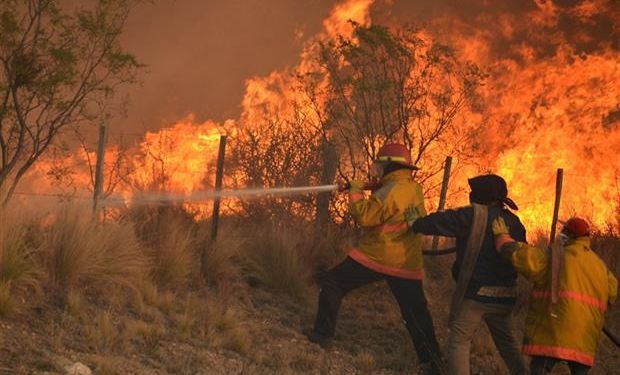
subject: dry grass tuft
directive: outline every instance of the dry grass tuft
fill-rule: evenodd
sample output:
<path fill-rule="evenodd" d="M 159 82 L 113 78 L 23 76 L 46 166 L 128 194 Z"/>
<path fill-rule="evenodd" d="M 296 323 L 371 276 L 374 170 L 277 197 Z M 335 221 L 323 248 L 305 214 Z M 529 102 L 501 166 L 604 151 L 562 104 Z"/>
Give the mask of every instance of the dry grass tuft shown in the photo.
<path fill-rule="evenodd" d="M 251 344 L 250 336 L 247 330 L 241 325 L 237 325 L 231 329 L 226 332 L 224 336 L 220 346 L 224 349 L 228 350 L 233 351 L 240 354 L 247 354 Z"/>
<path fill-rule="evenodd" d="M 182 310 L 172 315 L 172 320 L 176 328 L 175 331 L 182 339 L 186 340 L 192 337 L 200 323 L 204 318 L 204 302 L 198 299 L 192 298 L 194 296 L 188 295 L 185 302 L 182 306 Z"/>
<path fill-rule="evenodd" d="M 208 303 L 206 311 L 206 318 L 202 334 L 204 338 L 210 346 L 217 347 L 233 351 L 242 354 L 247 353 L 251 344 L 251 340 L 248 332 L 242 322 L 241 315 L 230 307 L 215 303 Z"/>
<path fill-rule="evenodd" d="M 208 284 L 216 288 L 225 294 L 230 291 L 230 287 L 239 279 L 240 272 L 238 264 L 239 255 L 241 250 L 248 240 L 243 238 L 237 231 L 230 227 L 222 228 L 215 244 L 209 238 L 205 237 L 201 240 L 201 248 L 205 249 L 202 261 L 202 269 L 203 275 Z"/>
<path fill-rule="evenodd" d="M 79 290 L 75 289 L 72 289 L 67 292 L 66 299 L 66 303 L 65 308 L 68 314 L 74 317 L 78 317 L 82 316 L 85 312 L 86 308 L 84 298 Z"/>
<path fill-rule="evenodd" d="M 165 328 L 163 325 L 156 323 L 149 323 L 139 320 L 130 320 L 125 322 L 124 328 L 124 338 L 131 341 L 139 342 L 141 345 L 145 353 L 150 354 L 156 353 L 159 349 L 159 344 L 165 333 Z"/>
<path fill-rule="evenodd" d="M 15 293 L 30 290 L 38 291 L 40 287 L 41 270 L 35 258 L 35 251 L 27 241 L 27 226 L 20 220 L 16 220 L 12 216 L 10 221 L 7 215 L 4 211 L 0 213 L 0 316 L 6 315 L 13 311 L 14 305 L 11 297 Z"/>
<path fill-rule="evenodd" d="M 245 263 L 248 280 L 252 283 L 264 286 L 269 289 L 286 295 L 299 302 L 307 303 L 309 299 L 309 281 L 312 271 L 307 262 L 308 256 L 303 234 L 291 228 L 283 227 L 275 229 L 257 229 L 253 234 L 254 240 L 244 248 L 243 259 Z"/>
<path fill-rule="evenodd" d="M 91 220 L 88 213 L 65 208 L 47 230 L 43 246 L 43 250 L 50 279 L 53 285 L 60 289 L 65 300 L 70 290 L 78 288 L 92 289 L 100 291 L 108 290 L 112 287 L 117 286 L 134 291 L 138 290 L 140 285 L 147 274 L 148 262 L 137 240 L 131 224 L 127 222 L 99 224 Z"/>
<path fill-rule="evenodd" d="M 167 231 L 166 235 L 162 238 L 160 243 L 153 248 L 151 254 L 155 263 L 153 273 L 153 277 L 158 285 L 179 289 L 186 287 L 189 283 L 192 277 L 196 275 L 198 271 L 195 253 L 195 244 L 189 231 L 185 228 L 172 223 Z"/>
<path fill-rule="evenodd" d="M 115 375 L 123 373 L 121 370 L 121 364 L 122 364 L 120 360 L 116 358 L 108 356 L 97 356 L 94 361 L 95 365 L 94 368 L 96 375 Z"/>
<path fill-rule="evenodd" d="M 363 373 L 371 373 L 375 370 L 376 366 L 376 361 L 375 356 L 370 352 L 366 351 L 362 351 L 356 355 L 355 360 L 355 364 L 358 369 Z"/>
<path fill-rule="evenodd" d="M 89 344 L 89 346 L 99 353 L 108 353 L 118 346 L 121 339 L 121 336 L 113 321 L 111 313 L 108 311 L 98 311 L 91 324 L 85 327 L 85 334 Z"/>
<path fill-rule="evenodd" d="M 0 283 L 0 317 L 6 316 L 10 314 L 14 309 L 13 302 L 11 298 L 11 294 L 10 285 L 6 283 Z"/>
<path fill-rule="evenodd" d="M 174 315 L 173 318 L 174 324 L 175 322 L 176 331 L 180 336 L 182 338 L 186 340 L 191 337 L 194 329 L 198 323 L 198 319 L 192 314 L 188 311 Z"/>
<path fill-rule="evenodd" d="M 159 294 L 156 307 L 163 313 L 169 315 L 178 310 L 179 310 L 179 305 L 178 296 L 174 292 L 168 291 L 164 291 Z"/>
<path fill-rule="evenodd" d="M 286 353 L 289 361 L 288 366 L 296 373 L 306 373 L 311 372 L 317 368 L 317 358 L 313 354 L 303 350 L 292 350 L 292 353 Z M 281 371 L 282 369 L 278 369 Z"/>
<path fill-rule="evenodd" d="M 196 224 L 191 217 L 180 208 L 172 206 L 159 206 L 154 208 L 144 207 L 131 211 L 129 216 L 137 225 L 138 236 L 148 250 L 148 254 L 153 262 L 152 278 L 158 286 L 179 290 L 187 287 L 190 283 L 200 272 L 200 251 L 195 233 L 197 229 Z"/>

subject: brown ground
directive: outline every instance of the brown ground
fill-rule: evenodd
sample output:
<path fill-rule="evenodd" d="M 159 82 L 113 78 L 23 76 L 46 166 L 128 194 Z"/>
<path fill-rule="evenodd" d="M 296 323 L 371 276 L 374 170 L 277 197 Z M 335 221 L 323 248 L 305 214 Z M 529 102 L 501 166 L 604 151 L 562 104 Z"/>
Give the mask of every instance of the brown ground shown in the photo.
<path fill-rule="evenodd" d="M 33 306 L 0 321 L 0 373 L 35 374 L 50 374 L 63 373 L 63 367 L 74 362 L 82 362 L 99 374 L 363 374 L 387 374 L 416 373 L 415 356 L 395 304 L 385 285 L 377 284 L 351 294 L 345 301 L 341 312 L 337 336 L 332 349 L 324 350 L 307 342 L 299 332 L 312 321 L 314 301 L 307 305 L 297 303 L 286 297 L 276 295 L 260 288 L 245 288 L 239 284 L 234 296 L 225 301 L 211 294 L 188 296 L 184 305 L 177 305 L 178 301 L 158 301 L 159 305 L 118 311 L 98 312 L 90 308 L 72 313 L 48 304 Z M 506 373 L 485 330 L 481 330 L 473 345 L 472 366 L 474 374 L 502 374 Z M 427 282 L 427 290 L 441 343 L 445 344 L 445 326 L 447 299 L 446 280 L 439 282 Z M 594 374 L 612 374 L 620 363 L 620 352 L 604 339 Z M 616 308 L 609 323 L 618 333 L 620 308 Z M 207 311 L 210 304 L 229 304 L 230 315 L 218 308 Z M 190 311 L 199 312 L 202 308 L 204 316 L 190 316 Z"/>
<path fill-rule="evenodd" d="M 20 231 L 23 226 L 0 226 L 0 286 L 0 374 L 63 374 L 67 366 L 79 361 L 99 374 L 417 374 L 416 357 L 394 300 L 385 284 L 377 283 L 351 293 L 344 301 L 333 346 L 328 351 L 308 342 L 300 331 L 312 324 L 316 305 L 317 289 L 308 270 L 320 268 L 341 260 L 343 255 L 336 250 L 344 237 L 340 231 L 316 234 L 306 227 L 290 230 L 257 228 L 251 232 L 245 227 L 234 225 L 222 231 L 225 235 L 212 248 L 205 247 L 203 227 L 184 217 L 175 219 L 163 213 L 138 216 L 135 235 L 127 226 L 85 224 L 68 216 L 56 228 L 71 235 L 46 238 L 37 225 L 29 232 Z M 453 283 L 449 278 L 449 257 L 427 258 L 425 287 L 441 347 L 445 346 L 447 311 Z M 481 327 L 472 345 L 472 374 L 500 375 L 506 371 L 485 328 Z M 620 373 L 620 350 L 603 338 L 593 375 Z M 618 236 L 597 244 L 605 260 L 619 271 Z M 608 315 L 608 326 L 620 336 L 620 307 L 616 305 Z M 52 287 L 54 271 L 57 277 L 75 275 L 64 288 Z M 98 251 L 107 253 L 109 257 L 97 258 L 90 249 L 98 245 L 92 238 L 106 242 Z M 74 249 L 73 258 L 61 258 L 57 249 Z M 146 269 L 137 259 L 149 259 Z M 15 242 L 25 234 L 33 239 Z M 116 260 L 131 251 L 132 257 Z M 525 310 L 517 314 L 522 322 Z M 203 264 L 200 255 L 207 250 Z M 49 267 L 59 263 L 66 268 Z"/>

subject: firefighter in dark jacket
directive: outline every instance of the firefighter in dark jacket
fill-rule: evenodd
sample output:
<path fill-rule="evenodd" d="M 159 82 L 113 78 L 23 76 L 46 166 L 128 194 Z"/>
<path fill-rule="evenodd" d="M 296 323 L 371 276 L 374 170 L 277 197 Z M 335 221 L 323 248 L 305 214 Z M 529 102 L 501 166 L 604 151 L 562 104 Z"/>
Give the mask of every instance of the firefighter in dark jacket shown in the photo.
<path fill-rule="evenodd" d="M 517 274 L 512 264 L 496 252 L 493 232 L 491 227 L 494 219 L 501 216 L 510 228 L 510 236 L 524 243 L 526 239 L 525 229 L 518 217 L 505 207 L 517 210 L 517 206 L 507 195 L 507 186 L 503 178 L 493 174 L 479 176 L 469 180 L 471 206 L 435 213 L 419 218 L 414 214 L 409 217 L 411 228 L 415 233 L 456 238 L 456 259 L 452 268 L 452 275 L 457 284 L 450 309 L 449 333 L 447 347 L 448 365 L 451 374 L 466 375 L 470 373 L 470 364 L 469 360 L 471 340 L 482 320 L 486 323 L 499 352 L 512 374 L 526 374 L 526 368 L 520 352 L 520 345 L 513 328 L 512 312 L 517 296 Z"/>

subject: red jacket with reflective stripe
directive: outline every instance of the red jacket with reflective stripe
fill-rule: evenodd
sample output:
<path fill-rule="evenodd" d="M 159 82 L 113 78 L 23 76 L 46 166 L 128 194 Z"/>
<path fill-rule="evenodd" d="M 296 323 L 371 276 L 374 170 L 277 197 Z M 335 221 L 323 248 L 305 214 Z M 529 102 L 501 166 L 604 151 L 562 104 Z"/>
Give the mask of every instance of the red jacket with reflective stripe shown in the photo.
<path fill-rule="evenodd" d="M 362 234 L 354 249 L 348 255 L 367 267 L 379 272 L 394 276 L 411 279 L 423 279 L 422 242 L 422 235 L 416 234 L 408 229 L 405 213 L 409 208 L 415 208 L 422 216 L 426 215 L 421 186 L 413 180 L 410 170 L 402 169 L 388 174 L 381 181 L 381 188 L 373 192 L 369 198 L 365 199 L 361 193 L 356 192 L 350 193 L 350 212 L 362 229 Z"/>
<path fill-rule="evenodd" d="M 517 271 L 523 275 L 533 283 L 526 323 L 523 351 L 526 355 L 545 356 L 573 361 L 592 366 L 603 328 L 605 312 L 610 304 L 614 303 L 618 292 L 618 283 L 616 278 L 590 247 L 590 238 L 581 236 L 565 245 L 564 267 L 559 284 L 558 301 L 555 305 L 551 303 L 551 264 L 549 251 L 523 244 L 513 253 L 509 255 Z"/>

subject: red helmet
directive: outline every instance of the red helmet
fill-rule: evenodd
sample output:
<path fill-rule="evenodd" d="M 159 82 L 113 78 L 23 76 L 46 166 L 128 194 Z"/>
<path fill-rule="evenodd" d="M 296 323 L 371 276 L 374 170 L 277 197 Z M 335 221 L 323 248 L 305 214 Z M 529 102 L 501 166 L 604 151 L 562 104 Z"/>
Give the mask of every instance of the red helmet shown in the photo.
<path fill-rule="evenodd" d="M 590 232 L 589 224 L 583 219 L 577 217 L 573 217 L 563 223 L 563 231 L 565 231 L 572 236 L 577 237 L 589 236 Z"/>
<path fill-rule="evenodd" d="M 413 164 L 410 151 L 406 146 L 396 143 L 391 143 L 385 145 L 381 147 L 377 155 L 377 161 L 382 162 L 393 162 L 407 167 L 413 170 L 420 169 Z"/>

